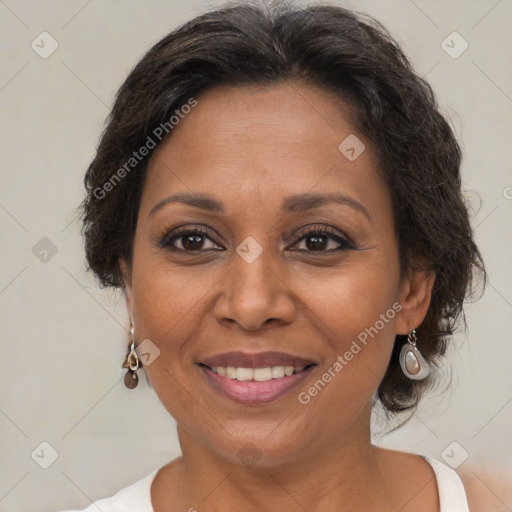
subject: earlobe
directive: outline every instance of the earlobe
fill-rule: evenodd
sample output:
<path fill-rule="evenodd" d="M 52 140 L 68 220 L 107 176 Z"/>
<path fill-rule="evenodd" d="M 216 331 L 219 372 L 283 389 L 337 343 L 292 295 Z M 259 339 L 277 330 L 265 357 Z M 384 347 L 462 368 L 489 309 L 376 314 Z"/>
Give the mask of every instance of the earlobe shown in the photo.
<path fill-rule="evenodd" d="M 435 275 L 433 271 L 429 270 L 411 270 L 404 276 L 400 293 L 400 302 L 402 309 L 397 317 L 396 328 L 396 333 L 406 335 L 421 324 L 427 313 L 430 304 L 433 286 L 435 281 Z"/>

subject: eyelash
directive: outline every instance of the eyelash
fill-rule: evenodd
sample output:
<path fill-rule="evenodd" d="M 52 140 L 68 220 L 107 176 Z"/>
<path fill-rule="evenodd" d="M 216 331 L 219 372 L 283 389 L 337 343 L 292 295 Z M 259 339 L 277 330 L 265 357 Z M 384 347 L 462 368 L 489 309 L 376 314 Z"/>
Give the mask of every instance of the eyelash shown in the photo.
<path fill-rule="evenodd" d="M 300 241 L 308 236 L 315 235 L 327 235 L 341 246 L 335 249 L 317 251 L 305 249 L 299 249 L 298 252 L 321 253 L 325 253 L 330 254 L 336 251 L 347 250 L 354 250 L 355 248 L 351 240 L 346 236 L 340 236 L 337 232 L 330 228 L 323 226 L 314 226 L 305 230 L 298 234 L 292 234 L 293 241 L 292 245 L 296 244 Z M 192 228 L 188 227 L 184 228 L 179 228 L 175 231 L 165 235 L 158 244 L 159 248 L 174 251 L 193 253 L 201 253 L 205 251 L 217 250 L 219 249 L 209 249 L 189 250 L 177 248 L 173 244 L 174 241 L 187 235 L 199 235 L 208 238 L 214 243 L 218 245 L 212 238 L 209 229 L 200 226 Z"/>

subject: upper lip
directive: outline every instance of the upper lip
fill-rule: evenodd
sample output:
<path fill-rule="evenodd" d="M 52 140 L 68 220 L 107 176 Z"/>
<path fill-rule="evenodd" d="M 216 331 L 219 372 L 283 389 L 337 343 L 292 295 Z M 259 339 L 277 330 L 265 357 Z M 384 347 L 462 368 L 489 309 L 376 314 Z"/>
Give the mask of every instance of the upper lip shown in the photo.
<path fill-rule="evenodd" d="M 218 354 L 208 357 L 200 362 L 203 364 L 210 367 L 222 366 L 220 367 L 233 367 L 252 368 L 278 366 L 286 366 L 303 367 L 314 363 L 314 361 L 305 359 L 297 356 L 281 352 L 269 351 L 256 353 L 238 352 L 228 352 Z"/>

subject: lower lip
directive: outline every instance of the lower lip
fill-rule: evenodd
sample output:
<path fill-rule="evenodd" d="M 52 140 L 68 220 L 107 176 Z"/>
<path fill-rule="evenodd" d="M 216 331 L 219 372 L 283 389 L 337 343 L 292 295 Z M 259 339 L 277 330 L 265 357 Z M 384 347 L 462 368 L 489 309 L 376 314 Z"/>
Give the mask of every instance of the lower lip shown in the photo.
<path fill-rule="evenodd" d="M 200 368 L 214 388 L 235 402 L 246 404 L 257 404 L 270 402 L 282 397 L 293 390 L 307 377 L 314 367 L 313 365 L 296 374 L 266 381 L 240 381 L 222 376 L 214 372 L 207 366 L 200 365 Z"/>

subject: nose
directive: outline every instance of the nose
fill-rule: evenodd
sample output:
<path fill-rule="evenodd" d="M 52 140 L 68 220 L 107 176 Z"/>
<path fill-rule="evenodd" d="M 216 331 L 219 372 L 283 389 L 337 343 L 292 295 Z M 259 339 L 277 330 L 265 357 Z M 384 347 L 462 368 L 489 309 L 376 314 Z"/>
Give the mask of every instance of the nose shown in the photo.
<path fill-rule="evenodd" d="M 290 324 L 293 320 L 296 313 L 296 303 L 293 298 L 293 294 L 286 282 L 282 269 L 279 264 L 271 261 L 270 250 L 264 250 L 255 260 L 249 263 L 237 254 L 233 255 L 235 259 L 234 265 L 221 282 L 221 292 L 215 304 L 214 313 L 218 322 L 228 326 L 236 325 L 244 331 L 255 331 L 260 330 L 271 324 L 276 326 Z"/>

